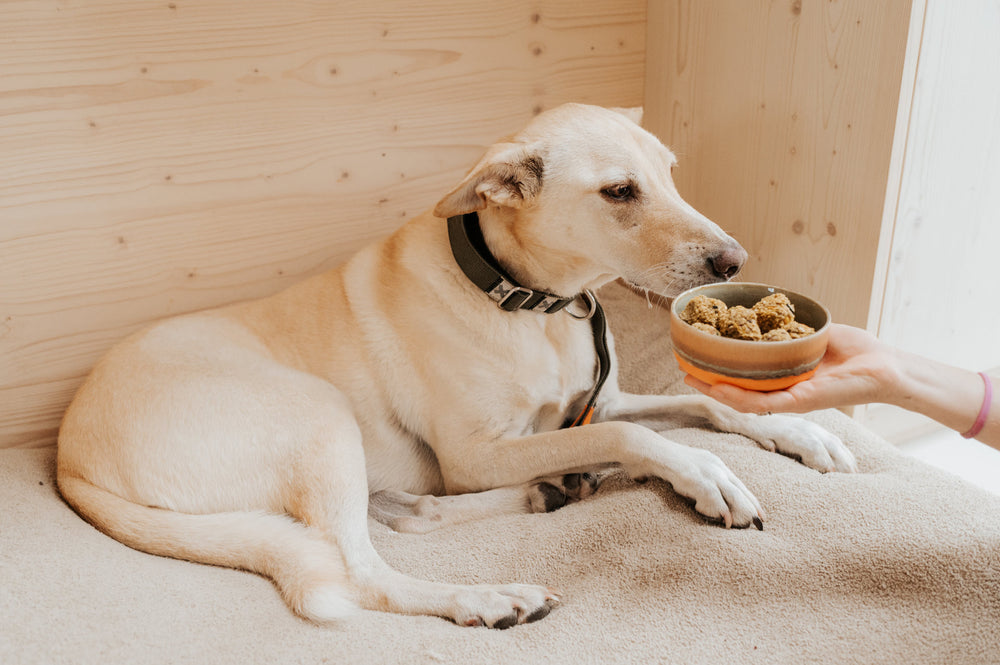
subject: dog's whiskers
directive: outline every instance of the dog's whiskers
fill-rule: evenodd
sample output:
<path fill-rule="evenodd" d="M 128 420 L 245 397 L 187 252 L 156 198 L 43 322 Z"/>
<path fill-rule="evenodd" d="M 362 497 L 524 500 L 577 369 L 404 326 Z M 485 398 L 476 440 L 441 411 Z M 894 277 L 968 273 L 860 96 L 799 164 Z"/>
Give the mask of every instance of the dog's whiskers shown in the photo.
<path fill-rule="evenodd" d="M 643 284 L 651 282 L 665 282 L 661 288 L 665 291 L 669 291 L 678 280 L 678 277 L 667 264 L 657 264 L 646 269 L 628 282 L 646 298 L 647 308 L 652 309 L 654 304 L 665 305 L 669 299 L 660 292 Z"/>

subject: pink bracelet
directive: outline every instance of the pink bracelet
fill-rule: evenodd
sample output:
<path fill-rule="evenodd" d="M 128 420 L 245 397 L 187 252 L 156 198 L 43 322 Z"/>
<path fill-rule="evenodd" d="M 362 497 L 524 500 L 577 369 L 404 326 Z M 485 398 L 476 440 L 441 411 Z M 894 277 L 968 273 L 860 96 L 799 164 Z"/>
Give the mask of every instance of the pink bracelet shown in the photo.
<path fill-rule="evenodd" d="M 961 435 L 965 438 L 973 438 L 977 436 L 985 425 L 990 409 L 992 401 L 992 394 L 993 392 L 991 378 L 984 372 L 979 372 L 985 384 L 985 394 L 983 402 L 977 418 L 971 429 Z"/>

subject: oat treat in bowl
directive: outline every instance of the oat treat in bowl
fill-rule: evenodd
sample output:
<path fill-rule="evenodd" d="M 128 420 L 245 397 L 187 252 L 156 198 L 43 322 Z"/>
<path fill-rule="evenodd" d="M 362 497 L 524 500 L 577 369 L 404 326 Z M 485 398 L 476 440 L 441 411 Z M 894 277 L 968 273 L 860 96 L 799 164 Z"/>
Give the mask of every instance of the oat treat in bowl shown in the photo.
<path fill-rule="evenodd" d="M 786 328 L 775 328 L 770 330 L 762 335 L 762 341 L 788 341 L 794 338 Z"/>
<path fill-rule="evenodd" d="M 699 295 L 694 297 L 689 300 L 680 316 L 682 320 L 692 325 L 697 323 L 706 324 L 712 327 L 716 327 L 720 316 L 724 315 L 727 310 L 726 304 L 720 300 Z"/>
<path fill-rule="evenodd" d="M 820 303 L 808 297 L 783 288 L 758 283 L 719 283 L 694 288 L 676 297 L 671 308 L 671 334 L 676 358 L 684 371 L 710 384 L 725 382 L 755 390 L 779 390 L 809 378 L 825 353 L 830 314 Z"/>
<path fill-rule="evenodd" d="M 737 305 L 727 309 L 724 315 L 720 317 L 717 327 L 721 335 L 731 338 L 744 340 L 755 341 L 762 339 L 762 334 L 754 309 Z"/>
<path fill-rule="evenodd" d="M 690 325 L 696 329 L 711 335 L 720 336 L 721 334 L 715 326 L 711 325 L 701 322 L 695 322 Z"/>
<path fill-rule="evenodd" d="M 792 323 L 794 319 L 794 307 L 786 294 L 778 292 L 765 297 L 754 304 L 753 309 L 756 315 L 758 326 L 763 334 L 773 330 L 784 328 Z"/>
<path fill-rule="evenodd" d="M 816 332 L 815 329 L 803 323 L 797 321 L 793 321 L 785 328 L 789 333 L 791 338 L 796 339 L 810 335 Z"/>

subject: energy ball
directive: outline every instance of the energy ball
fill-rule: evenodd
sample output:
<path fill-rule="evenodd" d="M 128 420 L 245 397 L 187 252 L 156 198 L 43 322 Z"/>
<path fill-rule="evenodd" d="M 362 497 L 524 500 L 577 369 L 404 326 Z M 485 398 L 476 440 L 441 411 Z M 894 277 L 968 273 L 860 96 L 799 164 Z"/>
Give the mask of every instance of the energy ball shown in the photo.
<path fill-rule="evenodd" d="M 792 339 L 792 337 L 788 331 L 782 328 L 776 328 L 766 332 L 762 336 L 762 341 L 768 342 L 771 341 L 788 341 Z"/>
<path fill-rule="evenodd" d="M 702 295 L 698 295 L 691 299 L 679 317 L 684 321 L 690 324 L 701 323 L 714 327 L 718 325 L 720 314 L 724 314 L 728 307 L 720 300 L 707 297 Z"/>
<path fill-rule="evenodd" d="M 792 339 L 796 339 L 810 335 L 815 333 L 815 329 L 805 324 L 795 321 L 793 321 L 785 327 Z"/>
<path fill-rule="evenodd" d="M 717 336 L 721 336 L 721 334 L 716 327 L 705 323 L 700 322 L 696 322 L 691 324 L 694 328 L 711 335 Z"/>
<path fill-rule="evenodd" d="M 755 341 L 761 340 L 762 336 L 754 310 L 741 306 L 735 306 L 728 309 L 721 318 L 718 327 L 723 336 L 739 339 Z"/>
<path fill-rule="evenodd" d="M 680 316 L 682 320 L 708 334 L 750 341 L 786 341 L 807 336 L 815 333 L 815 329 L 794 319 L 794 306 L 784 293 L 774 293 L 761 299 L 750 308 L 739 306 L 728 307 L 723 301 L 701 295 L 691 298 Z"/>
<path fill-rule="evenodd" d="M 781 293 L 775 293 L 758 301 L 753 307 L 757 317 L 757 323 L 762 333 L 786 327 L 794 321 L 794 307 L 786 295 Z"/>

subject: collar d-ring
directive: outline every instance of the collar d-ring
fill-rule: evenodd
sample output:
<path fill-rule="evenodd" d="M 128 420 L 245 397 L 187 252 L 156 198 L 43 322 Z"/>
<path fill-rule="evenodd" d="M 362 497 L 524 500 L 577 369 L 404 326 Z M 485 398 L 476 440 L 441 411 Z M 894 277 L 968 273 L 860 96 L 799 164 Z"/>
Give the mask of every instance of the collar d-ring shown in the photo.
<path fill-rule="evenodd" d="M 581 315 L 577 315 L 567 309 L 566 312 L 575 319 L 582 320 L 590 320 L 595 314 L 597 307 L 597 299 L 593 292 L 589 289 L 585 289 L 577 296 L 584 300 L 588 308 L 587 314 Z"/>

